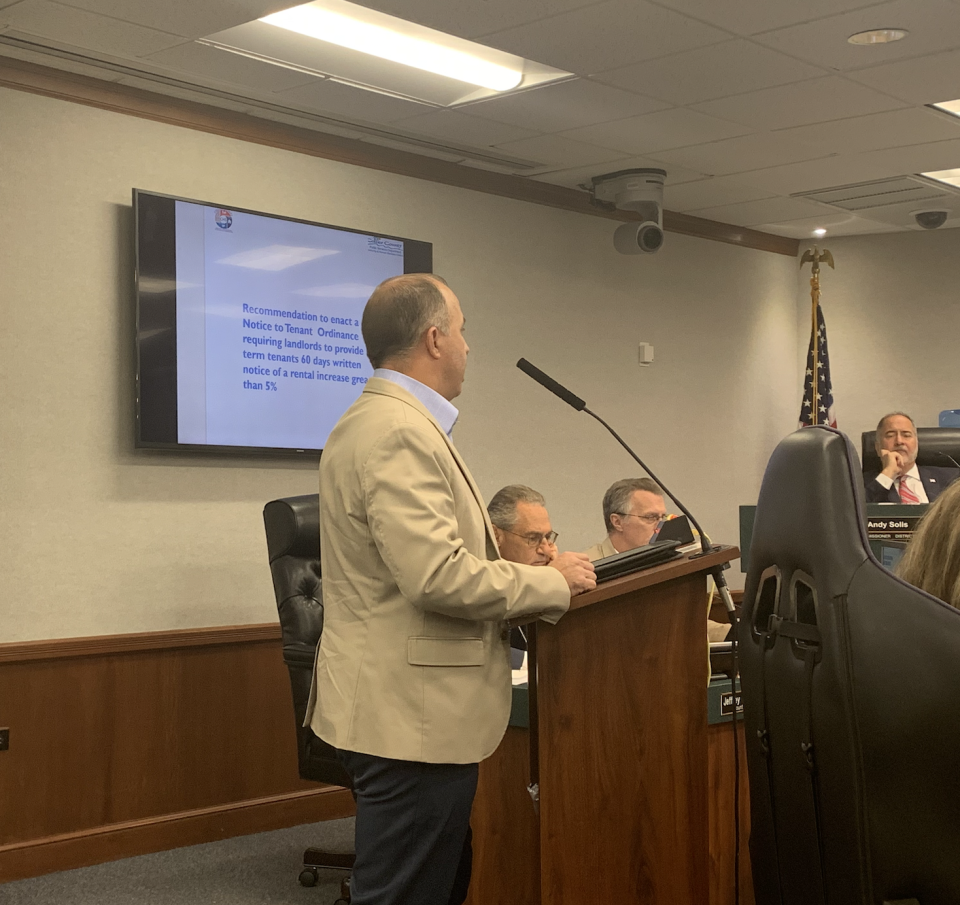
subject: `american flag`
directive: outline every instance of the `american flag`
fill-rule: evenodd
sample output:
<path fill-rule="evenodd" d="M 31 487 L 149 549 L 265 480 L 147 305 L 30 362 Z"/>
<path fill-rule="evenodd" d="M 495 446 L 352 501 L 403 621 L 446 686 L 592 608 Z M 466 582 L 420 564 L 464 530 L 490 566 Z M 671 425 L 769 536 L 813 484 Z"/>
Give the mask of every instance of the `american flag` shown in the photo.
<path fill-rule="evenodd" d="M 835 413 L 833 392 L 830 373 L 826 329 L 822 311 L 818 304 L 817 309 L 818 351 L 817 378 L 817 417 L 815 422 L 812 418 L 814 377 L 814 337 L 812 333 L 807 358 L 803 397 L 799 421 L 799 428 L 810 426 L 815 423 L 829 426 L 836 428 L 837 424 Z"/>

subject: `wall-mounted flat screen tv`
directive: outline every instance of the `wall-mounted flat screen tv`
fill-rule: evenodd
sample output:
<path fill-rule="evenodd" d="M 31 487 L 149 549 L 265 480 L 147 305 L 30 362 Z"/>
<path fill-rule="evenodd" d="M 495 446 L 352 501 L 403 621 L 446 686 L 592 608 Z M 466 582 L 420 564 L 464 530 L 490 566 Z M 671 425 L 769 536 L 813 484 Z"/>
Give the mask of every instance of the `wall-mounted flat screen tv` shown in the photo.
<path fill-rule="evenodd" d="M 137 448 L 275 455 L 318 455 L 338 418 L 358 396 L 371 372 L 360 329 L 361 312 L 374 287 L 388 277 L 405 273 L 433 271 L 431 243 L 293 219 L 231 207 L 134 190 L 137 298 Z"/>

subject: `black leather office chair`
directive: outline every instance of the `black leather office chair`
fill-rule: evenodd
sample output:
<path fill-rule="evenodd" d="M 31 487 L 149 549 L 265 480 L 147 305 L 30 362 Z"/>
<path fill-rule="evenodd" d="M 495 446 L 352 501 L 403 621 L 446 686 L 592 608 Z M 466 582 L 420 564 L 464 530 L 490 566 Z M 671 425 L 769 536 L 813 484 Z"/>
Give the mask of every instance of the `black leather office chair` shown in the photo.
<path fill-rule="evenodd" d="M 751 852 L 757 905 L 878 905 L 885 902 L 918 902 L 922 905 L 956 905 L 960 898 L 960 612 L 889 574 L 872 556 L 864 526 L 862 481 L 856 452 L 843 433 L 816 426 L 796 432 L 781 442 L 768 463 L 758 502 L 739 635 L 751 801 Z"/>
<path fill-rule="evenodd" d="M 266 505 L 263 512 L 269 557 L 280 620 L 284 659 L 289 672 L 295 712 L 299 773 L 303 779 L 350 788 L 352 784 L 349 776 L 337 758 L 335 749 L 317 737 L 310 728 L 303 726 L 309 695 L 316 651 L 323 627 L 323 611 L 320 566 L 318 494 L 313 494 L 271 501 Z M 320 868 L 351 871 L 355 856 L 309 849 L 304 854 L 300 883 L 307 886 L 315 885 Z M 349 903 L 349 877 L 341 886 L 341 900 Z"/>
<path fill-rule="evenodd" d="M 921 428 L 917 428 L 918 450 L 917 463 L 922 466 L 945 467 L 957 467 L 954 463 L 960 462 L 960 428 Z M 865 431 L 861 437 L 861 456 L 863 473 L 880 472 L 881 464 L 875 448 L 876 431 Z"/>

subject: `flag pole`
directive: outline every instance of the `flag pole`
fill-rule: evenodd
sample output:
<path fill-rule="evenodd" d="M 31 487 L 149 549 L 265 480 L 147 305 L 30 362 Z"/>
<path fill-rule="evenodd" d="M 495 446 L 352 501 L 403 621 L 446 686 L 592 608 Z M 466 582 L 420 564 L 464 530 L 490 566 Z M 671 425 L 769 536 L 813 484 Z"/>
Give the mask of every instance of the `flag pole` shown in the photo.
<path fill-rule="evenodd" d="M 819 389 L 818 382 L 820 366 L 819 345 L 818 313 L 820 294 L 820 262 L 823 261 L 834 269 L 834 261 L 831 253 L 826 249 L 819 251 L 816 244 L 812 249 L 808 249 L 801 258 L 800 266 L 808 262 L 812 262 L 812 269 L 810 282 L 811 290 L 812 328 L 811 338 L 812 346 L 812 398 L 811 425 L 819 425 Z"/>
<path fill-rule="evenodd" d="M 814 259 L 810 283 L 811 287 L 812 321 L 813 353 L 813 403 L 811 415 L 812 425 L 819 425 L 819 401 L 818 388 L 819 356 L 819 333 L 817 320 L 817 311 L 819 304 L 820 289 L 819 284 L 819 260 L 816 246 L 814 246 Z"/>

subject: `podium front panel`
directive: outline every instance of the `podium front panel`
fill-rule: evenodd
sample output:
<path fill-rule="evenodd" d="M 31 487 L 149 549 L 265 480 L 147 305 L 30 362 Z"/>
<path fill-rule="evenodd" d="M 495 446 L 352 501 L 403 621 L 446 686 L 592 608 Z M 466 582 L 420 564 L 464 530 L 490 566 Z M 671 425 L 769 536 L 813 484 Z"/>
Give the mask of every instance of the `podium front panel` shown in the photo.
<path fill-rule="evenodd" d="M 569 612 L 556 626 L 539 626 L 540 840 L 542 901 L 556 903 L 600 901 L 671 905 L 709 901 L 707 727 L 706 693 L 708 666 L 705 650 L 705 572 L 694 572 Z"/>

